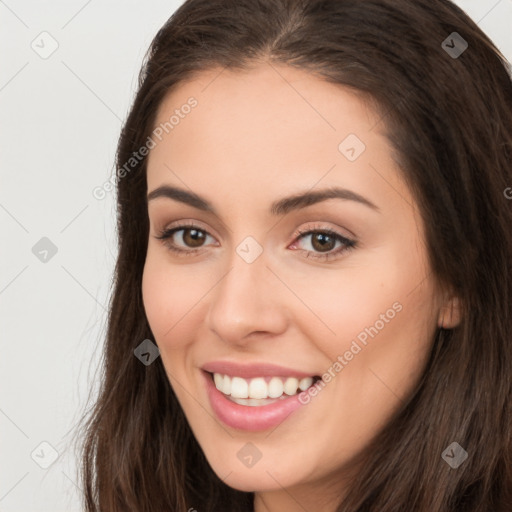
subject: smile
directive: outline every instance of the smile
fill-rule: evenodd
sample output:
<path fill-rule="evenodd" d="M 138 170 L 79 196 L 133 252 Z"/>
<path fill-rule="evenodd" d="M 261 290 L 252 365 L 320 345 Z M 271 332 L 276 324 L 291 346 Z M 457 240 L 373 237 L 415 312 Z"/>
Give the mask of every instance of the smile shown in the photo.
<path fill-rule="evenodd" d="M 302 403 L 299 401 L 300 393 L 307 391 L 321 377 L 300 371 L 270 364 L 261 364 L 243 365 L 232 362 L 220 361 L 206 364 L 201 369 L 209 401 L 216 418 L 229 427 L 240 430 L 249 431 L 261 431 L 274 428 L 289 418 L 293 418 L 293 412 L 302 407 Z"/>
<path fill-rule="evenodd" d="M 253 406 L 258 406 L 267 405 L 284 396 L 282 395 L 293 396 L 300 392 L 308 389 L 315 381 L 315 377 L 305 377 L 301 378 L 293 377 L 259 377 L 248 379 L 241 377 L 218 373 L 213 373 L 213 378 L 216 389 L 225 395 L 232 401 L 240 405 Z"/>

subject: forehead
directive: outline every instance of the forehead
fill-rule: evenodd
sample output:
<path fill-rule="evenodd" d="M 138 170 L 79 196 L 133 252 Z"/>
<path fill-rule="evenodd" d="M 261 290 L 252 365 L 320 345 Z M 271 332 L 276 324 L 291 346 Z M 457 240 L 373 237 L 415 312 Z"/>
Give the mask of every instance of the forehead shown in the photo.
<path fill-rule="evenodd" d="M 217 186 L 219 181 L 243 191 L 243 198 L 256 196 L 284 186 L 302 190 L 322 180 L 322 184 L 383 189 L 383 173 L 393 181 L 400 180 L 380 116 L 358 92 L 325 81 L 307 71 L 263 62 L 249 70 L 240 71 L 217 68 L 199 73 L 192 79 L 181 83 L 165 97 L 157 113 L 154 129 L 159 130 L 161 141 L 154 137 L 156 145 L 150 152 L 148 163 L 148 191 L 165 182 L 178 183 L 180 178 L 190 187 L 204 191 Z"/>

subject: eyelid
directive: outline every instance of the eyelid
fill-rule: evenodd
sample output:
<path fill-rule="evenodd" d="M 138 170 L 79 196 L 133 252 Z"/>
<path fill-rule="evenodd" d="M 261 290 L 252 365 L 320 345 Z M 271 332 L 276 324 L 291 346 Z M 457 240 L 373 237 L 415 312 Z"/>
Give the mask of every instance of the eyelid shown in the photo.
<path fill-rule="evenodd" d="M 357 239 L 356 235 L 347 229 L 337 228 L 339 227 L 334 228 L 318 222 L 313 222 L 312 225 L 306 223 L 308 227 L 304 228 L 302 227 L 297 229 L 293 235 L 294 241 L 299 237 L 314 232 L 321 232 L 330 233 L 334 236 L 337 236 L 346 240 L 355 242 Z M 345 231 L 345 234 L 342 232 Z"/>
<path fill-rule="evenodd" d="M 184 220 L 175 221 L 165 225 L 162 229 L 155 229 L 158 231 L 163 232 L 167 232 L 177 228 L 185 228 L 198 229 L 206 233 L 211 235 L 210 228 L 206 228 L 201 221 L 194 220 L 190 219 L 182 219 Z"/>

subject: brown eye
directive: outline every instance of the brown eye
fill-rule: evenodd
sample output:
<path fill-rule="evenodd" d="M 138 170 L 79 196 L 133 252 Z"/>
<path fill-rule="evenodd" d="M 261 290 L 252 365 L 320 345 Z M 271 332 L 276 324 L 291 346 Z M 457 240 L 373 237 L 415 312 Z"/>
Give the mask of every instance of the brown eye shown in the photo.
<path fill-rule="evenodd" d="M 347 238 L 339 233 L 329 229 L 314 228 L 306 231 L 299 230 L 299 235 L 293 245 L 297 246 L 305 256 L 307 258 L 315 259 L 325 261 L 336 258 L 346 251 L 356 246 L 356 241 Z"/>
<path fill-rule="evenodd" d="M 167 248 L 173 252 L 180 255 L 190 254 L 194 254 L 203 247 L 207 245 L 206 242 L 208 237 L 215 241 L 215 239 L 207 232 L 195 226 L 182 225 L 162 231 L 159 236 L 154 237 L 162 241 Z"/>
<path fill-rule="evenodd" d="M 333 250 L 335 248 L 336 242 L 335 238 L 327 234 L 318 232 L 313 234 L 312 233 L 311 244 L 314 249 L 321 252 Z"/>
<path fill-rule="evenodd" d="M 187 228 L 179 231 L 183 231 L 182 239 L 185 244 L 189 247 L 193 248 L 200 247 L 203 243 L 206 238 L 204 232 L 196 229 Z"/>

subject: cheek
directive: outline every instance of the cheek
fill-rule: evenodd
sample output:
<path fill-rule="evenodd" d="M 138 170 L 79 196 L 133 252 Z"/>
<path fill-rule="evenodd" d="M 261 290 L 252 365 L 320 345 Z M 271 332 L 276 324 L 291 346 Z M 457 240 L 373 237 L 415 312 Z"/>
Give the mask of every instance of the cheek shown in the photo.
<path fill-rule="evenodd" d="M 346 265 L 327 270 L 322 268 L 313 269 L 303 272 L 299 280 L 297 270 L 289 273 L 287 279 L 294 283 L 294 292 L 306 304 L 313 315 L 308 315 L 317 329 L 323 325 L 322 334 L 336 342 L 351 340 L 372 327 L 380 331 L 388 330 L 388 326 L 392 324 L 401 325 L 401 329 L 416 327 L 423 333 L 425 326 L 430 324 L 434 315 L 434 299 L 433 280 L 429 278 L 429 266 L 424 253 L 419 247 L 415 237 L 411 235 L 408 241 L 400 241 L 360 253 L 354 253 L 353 259 L 348 257 Z M 318 333 L 314 338 L 318 339 Z"/>
<path fill-rule="evenodd" d="M 158 340 L 166 331 L 172 327 L 172 318 L 168 315 L 173 311 L 172 304 L 176 301 L 172 294 L 176 294 L 176 288 L 172 285 L 170 277 L 161 271 L 161 267 L 149 251 L 144 268 L 142 282 L 142 292 L 144 308 L 149 324 L 154 335 Z"/>
<path fill-rule="evenodd" d="M 177 335 L 192 320 L 194 305 L 198 304 L 204 292 L 200 280 L 189 275 L 191 273 L 178 266 L 172 266 L 166 261 L 165 254 L 149 249 L 144 269 L 142 281 L 142 293 L 145 312 L 150 326 L 157 343 L 164 348 L 176 348 L 185 341 L 183 337 Z"/>
<path fill-rule="evenodd" d="M 335 387 L 341 386 L 340 392 L 352 397 L 357 396 L 375 410 L 373 403 L 379 403 L 379 395 L 401 398 L 406 395 L 416 379 L 420 377 L 435 333 L 436 319 L 433 281 L 424 277 L 429 273 L 423 255 L 411 250 L 408 257 L 398 250 L 392 250 L 380 253 L 371 264 L 367 260 L 360 266 L 335 270 L 327 276 L 325 272 L 316 272 L 294 281 L 296 285 L 294 291 L 305 303 L 312 314 L 307 312 L 300 321 L 302 331 L 330 361 L 324 370 L 339 375 L 341 371 L 345 377 L 336 380 Z M 333 366 L 341 355 L 343 368 Z"/>
<path fill-rule="evenodd" d="M 302 328 L 306 329 L 309 338 L 323 345 L 327 354 L 333 358 L 348 349 L 352 340 L 358 338 L 363 342 L 368 335 L 366 329 L 375 326 L 380 331 L 399 316 L 396 310 L 402 308 L 408 288 L 403 276 L 398 275 L 397 269 L 390 266 L 386 268 L 381 258 L 374 271 L 364 264 L 359 267 L 334 269 L 330 272 L 320 269 L 302 274 L 300 279 L 290 274 L 284 277 L 285 281 L 294 283 L 294 292 L 307 308 L 298 304 L 297 309 L 303 308 L 303 315 L 299 316 Z"/>

